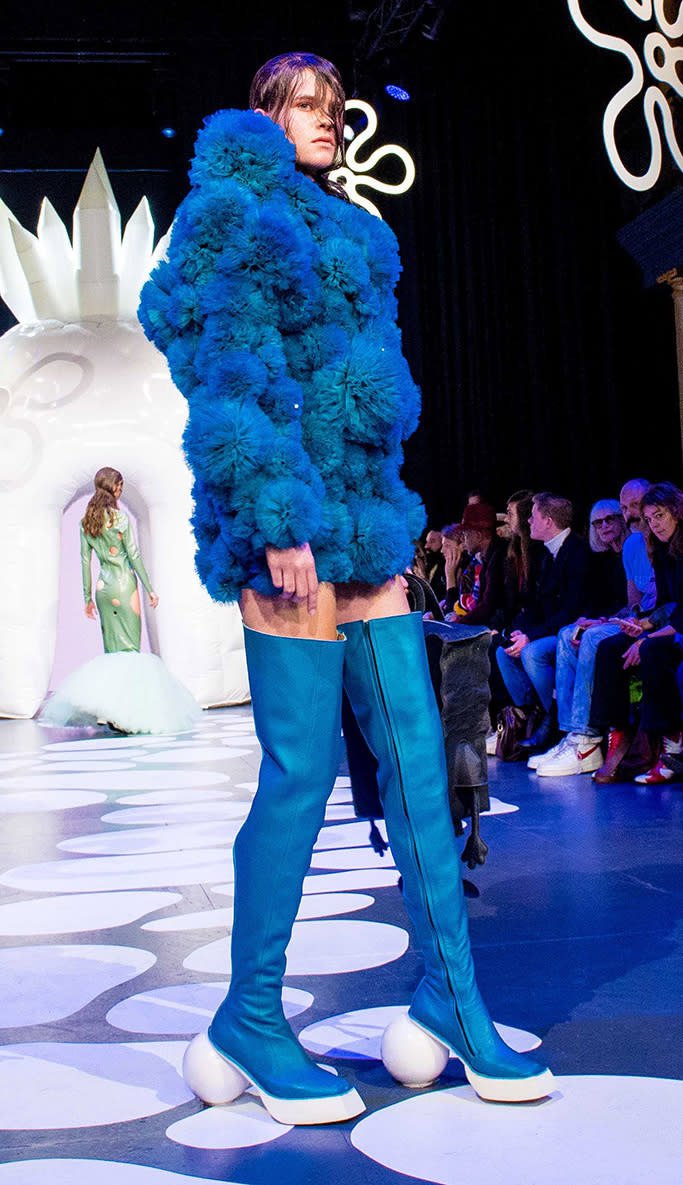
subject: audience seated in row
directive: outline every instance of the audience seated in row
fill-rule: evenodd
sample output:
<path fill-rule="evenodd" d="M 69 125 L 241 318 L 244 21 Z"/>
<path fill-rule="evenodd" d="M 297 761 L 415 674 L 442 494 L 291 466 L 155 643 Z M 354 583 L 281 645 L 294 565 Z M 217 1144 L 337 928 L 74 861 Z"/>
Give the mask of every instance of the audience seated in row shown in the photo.
<path fill-rule="evenodd" d="M 669 780 L 683 764 L 683 740 L 681 736 L 681 687 L 683 683 L 683 651 L 680 615 L 683 518 L 683 494 L 668 482 L 654 487 L 638 477 L 623 485 L 619 502 L 607 499 L 595 503 L 590 512 L 588 543 L 572 531 L 572 506 L 565 498 L 523 490 L 509 497 L 503 532 L 494 508 L 481 498 L 468 500 L 461 522 L 444 529 L 440 536 L 446 592 L 442 603 L 451 620 L 488 625 L 491 630 L 491 692 L 496 707 L 510 701 L 522 707 L 542 706 L 541 724 L 527 744 L 534 755 L 527 763 L 543 778 L 591 771 L 598 782 L 613 780 L 620 756 L 630 743 L 635 725 L 629 699 L 630 674 L 637 666 L 643 682 L 642 724 L 663 756 L 640 779 L 649 783 Z M 605 764 L 601 746 L 609 728 L 610 742 Z M 564 735 L 550 749 L 553 732 Z"/>

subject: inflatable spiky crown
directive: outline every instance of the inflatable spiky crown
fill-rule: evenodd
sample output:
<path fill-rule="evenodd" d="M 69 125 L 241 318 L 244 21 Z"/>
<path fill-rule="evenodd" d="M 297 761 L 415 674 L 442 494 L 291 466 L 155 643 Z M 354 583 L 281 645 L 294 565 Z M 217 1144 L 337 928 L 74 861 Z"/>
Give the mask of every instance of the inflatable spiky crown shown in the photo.
<path fill-rule="evenodd" d="M 89 169 L 73 217 L 73 242 L 61 218 L 47 198 L 43 199 L 36 235 L 25 229 L 0 199 L 0 294 L 20 323 L 51 320 L 68 323 L 92 319 L 122 319 L 135 318 L 141 288 L 153 267 L 166 250 L 167 236 L 162 239 L 154 251 L 154 225 L 147 199 L 143 197 L 121 234 L 120 212 L 98 148 Z"/>

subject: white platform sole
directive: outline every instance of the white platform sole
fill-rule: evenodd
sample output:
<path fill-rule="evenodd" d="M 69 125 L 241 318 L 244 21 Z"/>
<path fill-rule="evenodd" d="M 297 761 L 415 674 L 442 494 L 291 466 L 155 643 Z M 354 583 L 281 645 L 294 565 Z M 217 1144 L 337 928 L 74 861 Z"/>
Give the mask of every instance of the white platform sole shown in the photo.
<path fill-rule="evenodd" d="M 206 1033 L 200 1033 L 189 1043 L 183 1059 L 183 1076 L 190 1089 L 202 1100 L 213 1105 L 223 1105 L 232 1102 L 253 1086 L 268 1112 L 275 1121 L 288 1126 L 325 1124 L 348 1121 L 365 1111 L 365 1106 L 358 1092 L 352 1088 L 343 1094 L 317 1098 L 289 1100 L 271 1095 L 213 1046 Z"/>
<path fill-rule="evenodd" d="M 509 1103 L 536 1101 L 548 1096 L 554 1088 L 554 1077 L 548 1069 L 537 1075 L 525 1078 L 492 1078 L 477 1073 L 465 1062 L 460 1053 L 437 1038 L 426 1028 L 406 1013 L 387 1027 L 382 1042 L 382 1060 L 389 1072 L 403 1085 L 414 1088 L 430 1085 L 443 1071 L 451 1053 L 462 1062 L 469 1083 L 480 1097 L 487 1101 Z"/>

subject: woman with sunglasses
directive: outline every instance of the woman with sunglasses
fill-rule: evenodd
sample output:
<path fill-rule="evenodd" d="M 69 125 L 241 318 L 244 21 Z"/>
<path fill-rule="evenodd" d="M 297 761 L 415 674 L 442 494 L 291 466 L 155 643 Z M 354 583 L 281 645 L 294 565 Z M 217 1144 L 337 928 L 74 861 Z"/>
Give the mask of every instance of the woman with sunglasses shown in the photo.
<path fill-rule="evenodd" d="M 653 564 L 657 589 L 657 605 L 647 619 L 627 619 L 620 624 L 620 636 L 605 640 L 598 649 L 590 724 L 598 730 L 610 729 L 606 761 L 594 775 L 596 782 L 605 783 L 619 780 L 618 767 L 630 746 L 635 730 L 631 717 L 629 690 L 631 673 L 639 674 L 642 684 L 640 727 L 648 735 L 654 750 L 661 753 L 650 769 L 636 777 L 636 781 L 648 785 L 667 784 L 675 775 L 666 758 L 683 754 L 682 712 L 681 693 L 678 677 L 683 659 L 683 491 L 669 482 L 652 485 L 643 496 L 642 513 L 647 532 L 646 539 Z"/>

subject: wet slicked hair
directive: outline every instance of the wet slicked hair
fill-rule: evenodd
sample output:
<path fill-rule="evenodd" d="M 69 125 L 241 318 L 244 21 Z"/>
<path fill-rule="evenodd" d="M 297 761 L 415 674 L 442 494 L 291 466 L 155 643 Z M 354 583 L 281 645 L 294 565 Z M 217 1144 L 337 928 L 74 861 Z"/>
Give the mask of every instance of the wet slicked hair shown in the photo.
<path fill-rule="evenodd" d="M 311 71 L 315 80 L 314 98 L 319 107 L 323 107 L 329 94 L 331 98 L 329 114 L 333 124 L 336 147 L 335 157 L 329 169 L 338 168 L 344 161 L 344 128 L 345 94 L 340 75 L 334 64 L 316 54 L 301 52 L 291 52 L 279 55 L 266 62 L 256 73 L 251 83 L 249 104 L 252 109 L 262 108 L 275 122 L 279 122 L 284 112 L 283 127 L 287 132 L 287 110 L 291 103 L 296 89 L 305 71 Z M 331 192 L 344 194 L 342 187 L 336 185 L 327 178 L 328 170 L 324 170 L 319 178 L 324 187 Z"/>

